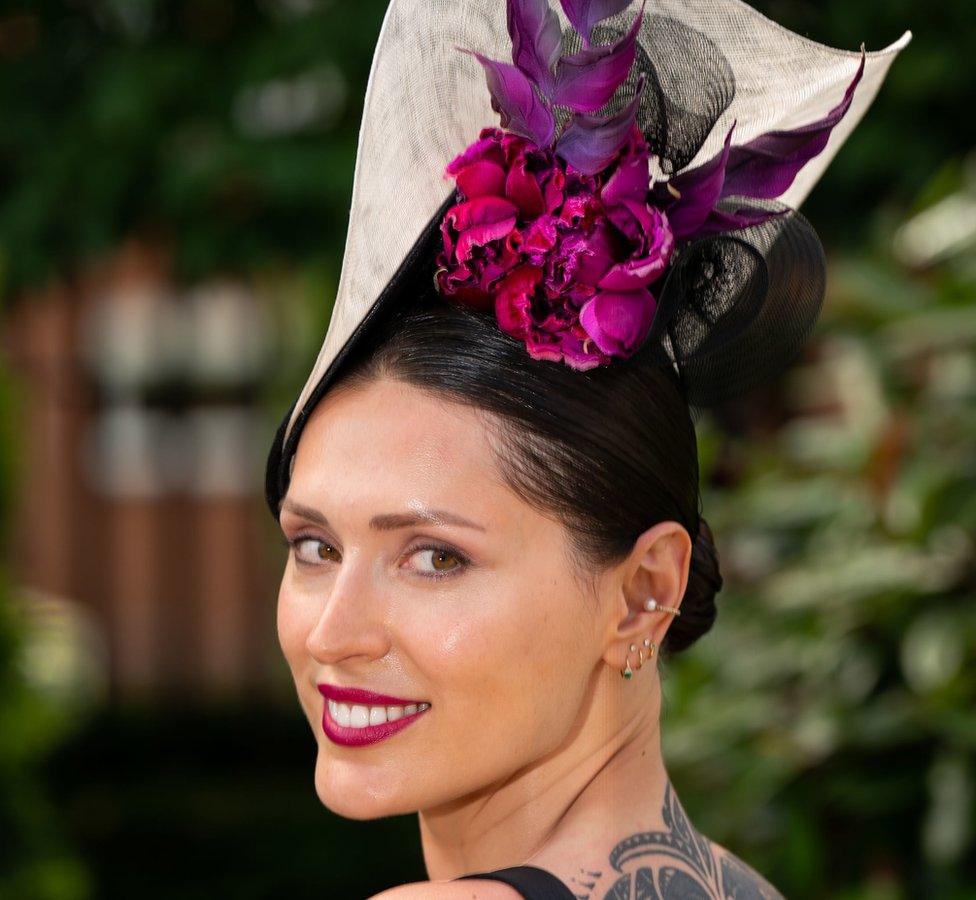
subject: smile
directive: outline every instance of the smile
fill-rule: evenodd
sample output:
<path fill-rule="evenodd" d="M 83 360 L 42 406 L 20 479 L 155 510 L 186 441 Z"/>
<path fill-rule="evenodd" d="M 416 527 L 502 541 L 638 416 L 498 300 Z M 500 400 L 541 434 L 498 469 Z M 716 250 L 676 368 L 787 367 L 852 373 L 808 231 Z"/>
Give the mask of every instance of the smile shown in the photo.
<path fill-rule="evenodd" d="M 361 746 L 381 741 L 417 721 L 430 707 L 430 703 L 410 704 L 403 706 L 378 706 L 352 705 L 327 699 L 323 711 L 322 724 L 325 734 L 334 742 L 344 746 Z"/>

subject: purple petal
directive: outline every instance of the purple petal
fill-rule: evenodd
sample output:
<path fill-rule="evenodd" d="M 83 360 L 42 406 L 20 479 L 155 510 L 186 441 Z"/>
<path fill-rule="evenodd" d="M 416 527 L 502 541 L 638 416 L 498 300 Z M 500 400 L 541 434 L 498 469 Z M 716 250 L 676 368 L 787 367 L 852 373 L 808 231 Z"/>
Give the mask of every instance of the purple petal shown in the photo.
<path fill-rule="evenodd" d="M 614 355 L 630 355 L 638 348 L 649 332 L 655 314 L 657 303 L 650 291 L 643 289 L 629 292 L 600 292 L 584 304 L 579 315 L 580 323 L 602 352 Z"/>
<path fill-rule="evenodd" d="M 527 170 L 525 157 L 520 155 L 513 163 L 505 178 L 504 194 L 510 200 L 517 205 L 525 218 L 530 219 L 539 216 L 544 210 L 544 200 L 536 177 Z"/>
<path fill-rule="evenodd" d="M 562 32 L 557 15 L 549 6 L 548 0 L 508 0 L 507 26 L 512 42 L 512 62 L 535 82 L 547 97 L 552 93 L 554 80 L 553 71 L 560 54 L 562 38 Z"/>
<path fill-rule="evenodd" d="M 695 231 L 695 236 L 699 237 L 731 231 L 762 223 L 771 218 L 792 212 L 792 208 L 776 209 L 768 209 L 746 205 L 734 208 L 732 211 L 713 209 L 700 227 Z"/>
<path fill-rule="evenodd" d="M 629 103 L 613 116 L 599 117 L 583 113 L 574 113 L 569 124 L 556 142 L 555 152 L 569 164 L 585 175 L 594 175 L 609 164 L 631 133 L 645 83 L 645 75 L 641 73 L 634 96 Z"/>
<path fill-rule="evenodd" d="M 538 267 L 525 264 L 515 269 L 498 283 L 494 298 L 496 319 L 501 330 L 513 337 L 521 339 L 532 324 L 531 305 L 532 297 L 542 277 L 542 270 Z"/>
<path fill-rule="evenodd" d="M 485 69 L 487 84 L 492 97 L 491 106 L 499 114 L 501 126 L 532 141 L 539 147 L 546 147 L 552 140 L 556 123 L 550 109 L 541 102 L 535 93 L 532 83 L 522 71 L 514 65 L 490 59 L 475 51 L 457 47 L 455 48 L 475 56 Z"/>
<path fill-rule="evenodd" d="M 635 249 L 629 258 L 610 267 L 597 284 L 600 289 L 614 291 L 634 291 L 655 281 L 667 267 L 674 249 L 674 239 L 666 214 L 657 208 L 642 202 L 625 199 L 620 207 L 610 213 L 611 222 L 625 233 L 630 230 L 621 218 L 623 214 L 639 227 L 639 233 L 634 241 Z"/>
<path fill-rule="evenodd" d="M 574 273 L 575 280 L 583 284 L 595 286 L 614 263 L 614 246 L 609 237 L 606 224 L 599 221 L 589 235 L 580 235 L 577 241 L 567 242 L 572 250 L 578 251 Z"/>
<path fill-rule="evenodd" d="M 551 98 L 553 103 L 578 111 L 586 112 L 598 110 L 610 99 L 616 89 L 626 78 L 634 61 L 636 50 L 636 39 L 644 11 L 644 2 L 628 32 L 613 44 L 595 46 L 561 58 L 556 68 L 554 89 Z"/>
<path fill-rule="evenodd" d="M 457 246 L 455 252 L 458 260 L 465 261 L 469 260 L 475 246 L 481 246 L 490 241 L 504 237 L 515 227 L 517 212 L 516 206 L 503 198 L 495 197 L 479 197 L 457 204 L 450 209 L 445 217 L 445 223 L 458 232 Z"/>
<path fill-rule="evenodd" d="M 670 184 L 681 194 L 680 199 L 666 210 L 675 238 L 681 239 L 697 232 L 721 196 L 723 187 L 731 137 L 736 124 L 734 121 L 726 136 L 722 150 L 711 159 L 696 168 L 684 171 L 670 180 Z"/>
<path fill-rule="evenodd" d="M 855 88 L 861 78 L 865 63 L 863 44 L 861 62 L 841 101 L 822 118 L 792 130 L 770 131 L 755 138 L 744 145 L 733 147 L 729 156 L 722 196 L 737 195 L 759 198 L 775 198 L 787 190 L 803 165 L 823 150 L 833 128 L 846 113 L 851 104 Z"/>
<path fill-rule="evenodd" d="M 459 170 L 456 176 L 456 184 L 466 198 L 470 199 L 481 196 L 492 195 L 500 195 L 504 194 L 506 175 L 504 169 L 496 163 L 486 159 L 479 159 Z"/>
<path fill-rule="evenodd" d="M 469 145 L 448 164 L 444 173 L 449 176 L 455 176 L 464 168 L 474 162 L 483 159 L 488 159 L 500 165 L 504 164 L 505 157 L 501 147 L 501 130 L 493 127 L 487 127 L 482 130 L 478 140 Z"/>
<path fill-rule="evenodd" d="M 525 230 L 521 249 L 531 260 L 535 257 L 541 257 L 541 262 L 545 261 L 545 255 L 555 246 L 557 238 L 556 220 L 552 216 L 544 215 L 534 220 Z"/>
<path fill-rule="evenodd" d="M 633 131 L 634 139 L 621 156 L 616 168 L 606 181 L 601 192 L 601 198 L 606 206 L 616 205 L 626 198 L 641 200 L 645 199 L 650 185 L 649 162 L 649 151 L 643 135 L 638 128 Z"/>
<path fill-rule="evenodd" d="M 590 46 L 590 35 L 593 28 L 597 23 L 624 10 L 629 4 L 631 0 L 560 0 L 562 8 L 573 27 L 581 34 L 585 46 Z"/>

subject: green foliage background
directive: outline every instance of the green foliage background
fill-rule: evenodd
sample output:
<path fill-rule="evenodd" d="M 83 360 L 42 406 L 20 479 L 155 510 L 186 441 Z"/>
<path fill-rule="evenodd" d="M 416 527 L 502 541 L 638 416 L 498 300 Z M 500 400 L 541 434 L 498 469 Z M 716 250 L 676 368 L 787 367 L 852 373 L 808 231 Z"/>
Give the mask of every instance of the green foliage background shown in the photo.
<path fill-rule="evenodd" d="M 954 192 L 973 193 L 962 159 L 976 144 L 976 41 L 971 1 L 756 0 L 755 6 L 789 28 L 836 47 L 880 49 L 910 27 L 915 38 L 894 65 L 877 101 L 802 208 L 820 232 L 831 262 L 829 297 L 817 334 L 824 357 L 700 425 L 705 514 L 715 531 L 726 580 L 716 629 L 667 671 L 664 740 L 669 772 L 699 828 L 757 866 L 790 897 L 896 898 L 976 896 L 974 807 L 976 443 L 976 252 L 971 248 L 925 271 L 907 272 L 889 252 L 894 231 L 907 217 Z M 107 0 L 83 2 L 6 3 L 0 15 L 0 292 L 9 305 L 53 276 L 71 281 L 82 265 L 134 233 L 161 237 L 173 246 L 180 277 L 188 283 L 221 271 L 279 280 L 282 304 L 302 308 L 310 341 L 281 366 L 268 415 L 274 422 L 298 389 L 324 330 L 344 240 L 361 102 L 384 3 Z M 362 824 L 338 820 L 316 805 L 304 724 L 258 702 L 235 710 L 107 710 L 75 733 L 19 673 L 17 617 L 0 601 L 0 897 L 208 896 L 361 895 L 422 876 L 414 820 Z M 269 85 L 286 97 L 312 87 L 324 106 L 304 123 L 276 131 L 255 129 L 253 114 Z M 803 392 L 828 374 L 847 390 L 853 415 L 830 426 L 797 412 Z M 14 459 L 13 399 L 3 409 L 3 459 Z M 396 849 L 383 869 L 370 864 L 369 845 Z M 13 467 L 5 465 L 0 497 L 10 496 Z M 268 780 L 255 779 L 254 760 L 261 760 Z"/>

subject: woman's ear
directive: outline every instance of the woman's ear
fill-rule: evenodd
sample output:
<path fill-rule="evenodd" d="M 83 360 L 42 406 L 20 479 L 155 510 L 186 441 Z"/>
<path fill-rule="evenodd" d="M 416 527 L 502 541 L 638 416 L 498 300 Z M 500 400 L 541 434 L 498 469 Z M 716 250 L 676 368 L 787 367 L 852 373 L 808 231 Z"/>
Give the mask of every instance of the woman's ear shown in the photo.
<path fill-rule="evenodd" d="M 668 520 L 651 526 L 637 538 L 631 553 L 618 569 L 619 575 L 614 588 L 616 592 L 611 638 L 604 657 L 609 664 L 624 668 L 630 645 L 642 647 L 644 639 L 648 638 L 660 647 L 674 617 L 673 613 L 646 610 L 645 601 L 654 598 L 658 605 L 679 608 L 688 583 L 693 545 L 688 531 L 679 522 Z"/>

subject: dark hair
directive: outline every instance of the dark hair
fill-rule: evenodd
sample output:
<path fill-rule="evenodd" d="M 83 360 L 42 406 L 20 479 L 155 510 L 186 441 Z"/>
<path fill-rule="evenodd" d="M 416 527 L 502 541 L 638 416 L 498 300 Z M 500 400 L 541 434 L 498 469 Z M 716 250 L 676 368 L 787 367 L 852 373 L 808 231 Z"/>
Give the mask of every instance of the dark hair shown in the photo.
<path fill-rule="evenodd" d="M 642 349 L 629 359 L 582 372 L 563 363 L 532 359 L 523 343 L 501 332 L 493 315 L 447 302 L 432 288 L 415 294 L 413 302 L 401 305 L 355 346 L 330 390 L 350 388 L 385 376 L 477 409 L 490 419 L 493 452 L 505 483 L 527 503 L 561 521 L 567 529 L 579 576 L 586 577 L 626 558 L 639 535 L 658 521 L 676 520 L 686 528 L 694 546 L 686 594 L 661 646 L 662 656 L 681 651 L 710 629 L 716 617 L 715 596 L 723 584 L 711 530 L 700 514 L 697 444 L 693 423 L 674 369 Z"/>

